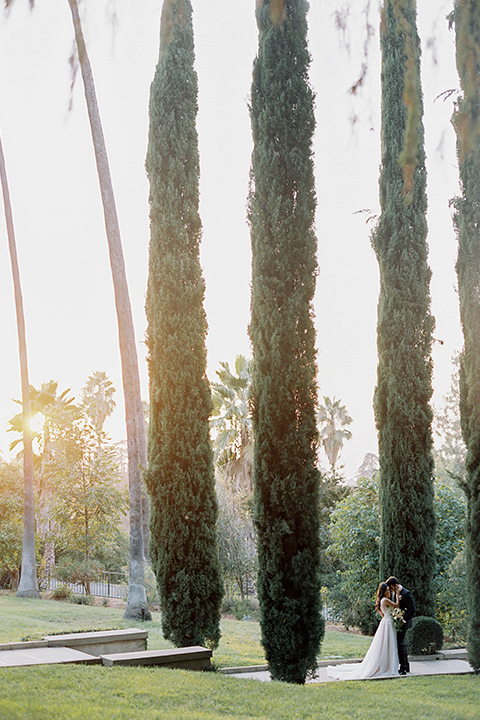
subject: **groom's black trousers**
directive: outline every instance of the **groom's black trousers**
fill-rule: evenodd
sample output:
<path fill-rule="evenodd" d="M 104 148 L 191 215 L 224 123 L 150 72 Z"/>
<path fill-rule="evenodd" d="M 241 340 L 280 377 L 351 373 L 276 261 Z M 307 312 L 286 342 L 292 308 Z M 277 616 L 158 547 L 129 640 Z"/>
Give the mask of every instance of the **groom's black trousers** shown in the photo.
<path fill-rule="evenodd" d="M 406 648 L 405 643 L 405 636 L 408 628 L 404 627 L 399 631 L 397 633 L 397 642 L 399 661 L 399 669 L 408 672 L 410 671 L 408 657 Z"/>

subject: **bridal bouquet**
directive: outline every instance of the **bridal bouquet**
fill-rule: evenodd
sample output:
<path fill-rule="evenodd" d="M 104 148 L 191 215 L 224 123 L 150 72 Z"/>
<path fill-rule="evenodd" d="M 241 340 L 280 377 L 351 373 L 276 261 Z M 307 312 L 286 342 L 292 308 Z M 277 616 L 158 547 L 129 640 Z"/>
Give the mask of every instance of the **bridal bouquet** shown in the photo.
<path fill-rule="evenodd" d="M 392 613 L 393 620 L 395 625 L 395 629 L 398 631 L 402 629 L 402 626 L 405 622 L 404 615 L 403 611 L 399 608 L 393 608 Z"/>

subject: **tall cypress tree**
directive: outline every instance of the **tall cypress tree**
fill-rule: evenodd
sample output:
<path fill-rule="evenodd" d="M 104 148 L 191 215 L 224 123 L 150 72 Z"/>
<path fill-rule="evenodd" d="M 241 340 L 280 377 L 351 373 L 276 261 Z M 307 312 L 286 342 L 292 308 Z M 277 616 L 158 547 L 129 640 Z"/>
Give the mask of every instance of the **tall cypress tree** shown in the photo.
<path fill-rule="evenodd" d="M 220 604 L 223 592 L 219 566 L 216 537 L 217 504 L 215 494 L 212 452 L 209 437 L 210 391 L 206 376 L 206 320 L 203 307 L 204 285 L 199 259 L 201 224 L 198 212 L 199 159 L 196 126 L 197 104 L 197 78 L 194 69 L 194 51 L 191 4 L 189 0 L 165 0 L 162 10 L 159 59 L 151 89 L 149 141 L 146 166 L 150 182 L 150 206 L 151 230 L 147 303 L 150 397 L 147 486 L 151 497 L 151 528 L 150 551 L 160 595 L 164 636 L 179 646 L 206 644 L 215 648 L 219 639 Z"/>
<path fill-rule="evenodd" d="M 380 570 L 382 579 L 394 573 L 414 594 L 418 614 L 433 616 L 436 610 L 433 582 L 435 570 L 435 531 L 432 442 L 431 379 L 432 370 L 431 349 L 434 320 L 430 313 L 429 285 L 431 273 L 427 263 L 426 186 L 422 95 L 420 83 L 420 44 L 416 26 L 416 0 L 384 0 L 381 21 L 382 75 L 382 152 L 380 178 L 381 217 L 372 238 L 380 269 L 380 289 L 377 336 L 378 352 L 378 370 L 374 404 L 379 439 L 381 526 Z"/>
<path fill-rule="evenodd" d="M 251 102 L 251 117 L 254 146 L 252 158 L 252 186 L 249 200 L 252 252 L 252 289 L 250 333 L 253 345 L 253 410 L 255 437 L 254 477 L 255 513 L 258 549 L 258 589 L 261 613 L 262 640 L 272 678 L 303 684 L 308 673 L 314 669 L 323 631 L 321 612 L 319 566 L 319 520 L 318 515 L 319 475 L 316 466 L 317 431 L 315 417 L 316 398 L 314 332 L 312 309 L 316 272 L 316 241 L 313 230 L 315 199 L 311 146 L 314 127 L 313 96 L 307 77 L 310 59 L 306 41 L 306 0 L 257 0 L 257 19 L 259 30 L 259 51 L 254 63 Z"/>
<path fill-rule="evenodd" d="M 466 555 L 467 563 L 469 623 L 468 650 L 470 663 L 476 671 L 480 672 L 480 294 L 480 61 L 480 0 L 457 0 L 453 14 L 456 36 L 456 58 L 462 93 L 457 102 L 454 123 L 457 134 L 457 148 L 462 196 L 454 201 L 455 209 L 454 221 L 458 238 L 458 250 L 457 269 L 461 320 L 464 338 L 464 349 L 460 361 L 460 406 L 462 434 L 467 447 L 465 492 L 467 497 Z"/>

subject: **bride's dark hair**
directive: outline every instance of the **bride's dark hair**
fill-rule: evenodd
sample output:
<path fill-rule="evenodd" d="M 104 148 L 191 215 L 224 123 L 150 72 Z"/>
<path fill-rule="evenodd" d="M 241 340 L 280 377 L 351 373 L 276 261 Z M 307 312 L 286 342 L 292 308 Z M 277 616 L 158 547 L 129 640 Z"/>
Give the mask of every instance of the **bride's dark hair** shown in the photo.
<path fill-rule="evenodd" d="M 379 585 L 377 592 L 377 597 L 375 607 L 376 611 L 380 611 L 380 604 L 382 599 L 385 595 L 389 588 L 386 582 L 381 582 Z"/>

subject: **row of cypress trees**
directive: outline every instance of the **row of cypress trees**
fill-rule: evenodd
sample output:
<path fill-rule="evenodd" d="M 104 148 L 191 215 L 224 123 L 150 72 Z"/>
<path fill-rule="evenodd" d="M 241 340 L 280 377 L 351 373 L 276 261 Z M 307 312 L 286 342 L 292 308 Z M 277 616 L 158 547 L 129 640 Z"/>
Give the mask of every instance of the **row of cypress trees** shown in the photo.
<path fill-rule="evenodd" d="M 316 366 L 312 305 L 317 267 L 313 224 L 316 201 L 311 147 L 314 127 L 313 94 L 308 82 L 307 0 L 256 0 L 260 47 L 254 63 L 250 112 L 254 144 L 249 202 L 252 250 L 252 291 L 250 335 L 254 352 L 253 409 L 255 436 L 254 484 L 259 566 L 258 584 L 263 642 L 272 677 L 301 684 L 314 669 L 323 633 L 320 598 L 319 522 L 319 476 L 316 467 Z M 147 304 L 150 393 L 149 465 L 146 477 L 152 503 L 151 554 L 160 592 L 164 633 L 177 645 L 218 643 L 222 587 L 215 542 L 216 505 L 208 423 L 211 404 L 206 375 L 204 285 L 199 262 L 200 221 L 198 213 L 197 89 L 190 0 L 164 0 L 159 60 L 151 92 L 147 169 L 150 181 L 151 233 Z M 434 323 L 430 310 L 430 271 L 427 264 L 426 183 L 419 43 L 415 0 L 384 0 L 381 27 L 382 59 L 382 158 L 380 174 L 381 217 L 371 239 L 379 262 L 381 283 L 378 311 L 378 373 L 375 403 L 381 470 L 381 575 L 395 574 L 414 592 L 419 614 L 434 615 L 435 529 L 433 494 L 431 347 Z M 480 402 L 478 356 L 478 241 L 474 233 L 478 168 L 476 155 L 466 152 L 459 135 L 462 182 L 472 199 L 457 203 L 456 221 L 460 244 L 458 270 L 466 348 L 462 366 L 462 406 L 464 433 L 469 449 L 467 492 L 469 500 L 469 558 L 472 588 L 478 588 Z M 469 142 L 478 142 L 479 96 L 469 92 L 468 79 L 461 82 L 465 100 L 459 102 L 457 120 L 469 119 Z M 478 592 L 471 592 L 472 630 L 470 646 L 479 650 Z M 472 13 L 469 31 L 477 46 L 480 38 Z M 469 4 L 458 0 L 457 13 Z"/>

